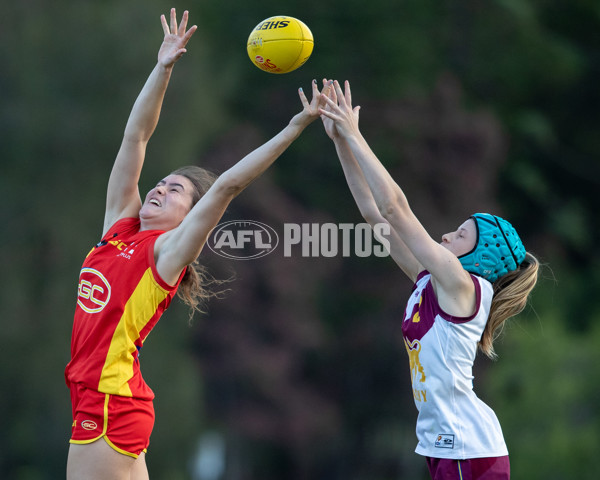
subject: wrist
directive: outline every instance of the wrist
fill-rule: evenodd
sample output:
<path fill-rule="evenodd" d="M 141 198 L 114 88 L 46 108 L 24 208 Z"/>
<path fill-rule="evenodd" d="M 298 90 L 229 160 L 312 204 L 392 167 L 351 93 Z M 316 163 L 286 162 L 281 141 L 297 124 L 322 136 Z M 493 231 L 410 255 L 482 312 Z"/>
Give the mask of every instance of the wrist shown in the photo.
<path fill-rule="evenodd" d="M 340 129 L 342 130 L 338 130 L 338 134 L 339 138 L 340 138 L 347 141 L 355 141 L 360 142 L 363 138 L 361 133 L 360 130 L 356 129 Z"/>
<path fill-rule="evenodd" d="M 290 120 L 290 123 L 284 128 L 282 132 L 285 137 L 292 142 L 300 136 L 308 124 L 296 123 Z"/>
<path fill-rule="evenodd" d="M 290 121 L 288 125 L 288 128 L 293 129 L 291 130 L 300 132 L 306 128 L 311 122 L 312 124 L 312 120 L 310 119 L 303 118 L 298 115 L 295 115 Z"/>
<path fill-rule="evenodd" d="M 160 60 L 157 64 L 157 68 L 159 72 L 166 75 L 170 75 L 173 69 L 174 64 L 163 64 Z"/>
<path fill-rule="evenodd" d="M 297 124 L 292 124 L 290 123 L 286 128 L 288 135 L 294 139 L 300 136 L 300 135 L 303 131 L 305 127 Z"/>

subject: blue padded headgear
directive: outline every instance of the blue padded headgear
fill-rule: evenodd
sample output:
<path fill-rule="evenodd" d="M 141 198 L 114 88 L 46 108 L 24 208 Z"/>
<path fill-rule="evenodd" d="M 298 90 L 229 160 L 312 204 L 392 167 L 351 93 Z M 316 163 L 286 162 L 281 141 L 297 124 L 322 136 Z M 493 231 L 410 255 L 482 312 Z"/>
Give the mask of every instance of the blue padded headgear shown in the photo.
<path fill-rule="evenodd" d="M 525 259 L 526 251 L 521 240 L 513 226 L 507 221 L 500 217 L 485 213 L 476 213 L 470 217 L 476 222 L 477 238 L 474 249 L 468 253 L 458 257 L 464 269 L 471 273 L 478 275 L 493 283 L 499 278 L 509 272 L 516 270 Z"/>

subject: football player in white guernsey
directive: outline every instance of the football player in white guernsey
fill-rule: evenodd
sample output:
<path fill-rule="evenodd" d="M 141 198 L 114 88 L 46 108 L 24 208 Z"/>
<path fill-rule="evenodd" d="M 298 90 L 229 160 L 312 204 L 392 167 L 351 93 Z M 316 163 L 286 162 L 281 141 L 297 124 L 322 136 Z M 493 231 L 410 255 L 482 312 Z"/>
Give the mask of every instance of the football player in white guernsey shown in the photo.
<path fill-rule="evenodd" d="M 434 240 L 413 213 L 404 193 L 370 148 L 359 129 L 359 107 L 353 107 L 349 82 L 345 82 L 344 90 L 336 80 L 327 98 L 327 105 L 319 111 L 326 131 L 333 141 L 351 192 L 364 219 L 372 225 L 388 224 L 391 232 L 387 239 L 390 246 L 390 255 L 400 268 L 415 284 L 404 314 L 402 329 L 410 366 L 414 399 L 419 413 L 416 430 L 418 442 L 416 452 L 426 457 L 432 479 L 455 479 L 502 480 L 511 478 L 508 452 L 499 423 L 494 412 L 477 397 L 473 390 L 472 368 L 478 347 L 490 358 L 495 358 L 493 342 L 506 320 L 522 311 L 537 280 L 539 264 L 536 258 L 526 251 L 516 231 L 509 222 L 497 216 L 485 213 L 475 213 L 454 231 L 444 235 L 441 242 Z"/>

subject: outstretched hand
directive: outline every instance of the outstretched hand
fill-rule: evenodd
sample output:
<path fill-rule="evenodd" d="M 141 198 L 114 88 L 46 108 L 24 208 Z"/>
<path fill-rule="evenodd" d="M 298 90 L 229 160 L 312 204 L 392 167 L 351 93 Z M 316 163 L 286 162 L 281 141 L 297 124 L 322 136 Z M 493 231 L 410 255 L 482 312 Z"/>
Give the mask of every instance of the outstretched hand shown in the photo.
<path fill-rule="evenodd" d="M 186 31 L 189 12 L 184 11 L 179 27 L 177 23 L 175 8 L 172 8 L 170 14 L 170 26 L 167 22 L 165 15 L 161 15 L 161 22 L 165 36 L 158 54 L 158 62 L 165 67 L 170 67 L 176 63 L 186 51 L 185 47 L 193 34 L 197 30 L 196 24 Z"/>
<path fill-rule="evenodd" d="M 331 88 L 331 84 L 324 85 L 322 92 L 319 92 L 318 86 L 316 80 L 312 80 L 312 100 L 309 102 L 303 90 L 299 88 L 299 96 L 303 106 L 303 110 L 292 118 L 289 124 L 296 125 L 305 126 L 317 119 L 320 115 L 320 110 L 326 106 L 323 95 L 327 96 Z"/>
<path fill-rule="evenodd" d="M 338 131 L 336 129 L 334 120 L 325 115 L 320 112 L 320 115 L 323 125 L 328 136 L 333 140 L 339 137 Z M 337 97 L 336 93 L 335 88 L 329 88 L 329 92 L 328 96 L 332 101 L 333 103 L 337 104 Z M 331 85 L 332 81 L 325 78 L 323 80 L 323 87 L 325 88 L 326 85 Z M 331 107 L 324 101 L 325 104 L 324 109 L 327 111 L 331 111 Z M 325 91 L 321 94 L 325 96 Z"/>
<path fill-rule="evenodd" d="M 352 107 L 352 101 L 349 81 L 345 81 L 345 87 L 343 93 L 337 80 L 334 80 L 331 92 L 328 96 L 324 91 L 321 95 L 327 105 L 319 109 L 319 113 L 322 119 L 327 134 L 333 139 L 337 136 L 347 137 L 359 134 L 359 114 L 360 106 Z"/>

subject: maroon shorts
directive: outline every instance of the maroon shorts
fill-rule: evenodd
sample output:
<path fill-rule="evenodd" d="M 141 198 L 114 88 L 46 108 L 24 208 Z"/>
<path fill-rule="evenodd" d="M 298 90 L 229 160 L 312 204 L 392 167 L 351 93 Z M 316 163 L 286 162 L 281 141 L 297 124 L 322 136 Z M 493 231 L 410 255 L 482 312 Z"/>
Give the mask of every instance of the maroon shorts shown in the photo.
<path fill-rule="evenodd" d="M 443 459 L 426 457 L 430 475 L 433 480 L 510 480 L 510 465 L 508 456 L 502 456 L 500 457 L 492 457 L 461 460 Z"/>
<path fill-rule="evenodd" d="M 147 449 L 154 422 L 154 408 L 151 400 L 143 400 L 97 392 L 89 389 L 79 384 L 72 384 L 70 389 L 71 394 L 73 421 L 70 444 L 88 444 L 102 438 L 114 449 L 118 452 L 136 458 Z"/>

